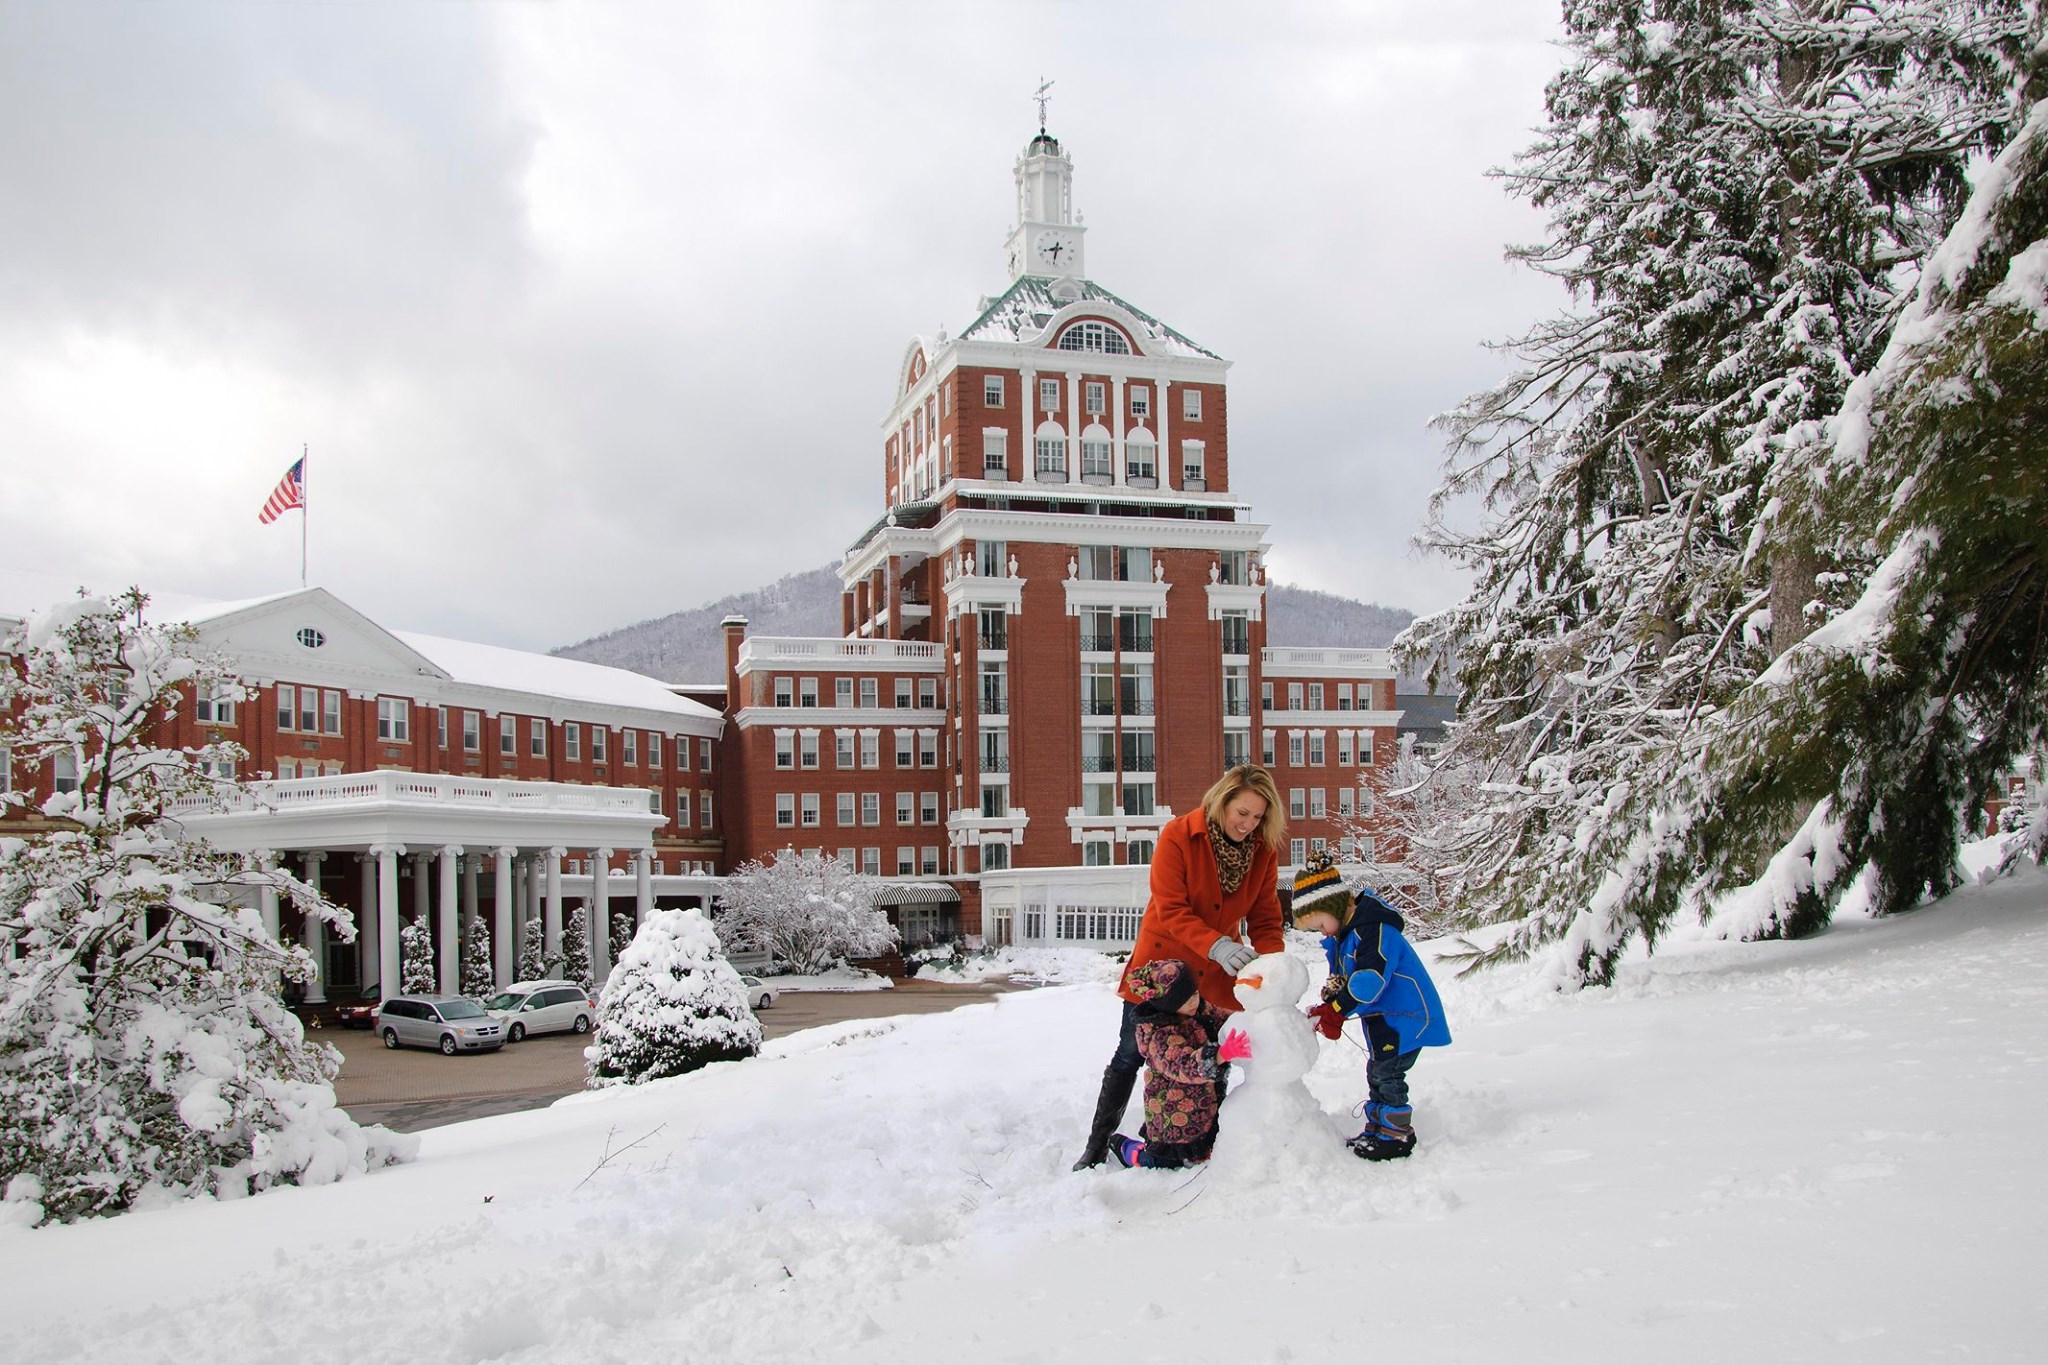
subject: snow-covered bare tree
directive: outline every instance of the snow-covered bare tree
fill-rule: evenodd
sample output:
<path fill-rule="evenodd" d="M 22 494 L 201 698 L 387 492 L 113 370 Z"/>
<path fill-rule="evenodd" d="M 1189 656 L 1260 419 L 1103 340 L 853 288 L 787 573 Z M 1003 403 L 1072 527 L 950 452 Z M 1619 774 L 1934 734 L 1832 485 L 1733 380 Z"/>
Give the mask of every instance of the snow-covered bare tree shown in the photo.
<path fill-rule="evenodd" d="M 738 1060 L 758 1053 L 762 1039 L 760 1025 L 750 1009 L 745 986 L 727 960 L 716 933 L 697 910 L 652 910 L 603 988 L 595 1037 L 585 1053 L 592 1087 L 642 1083 L 682 1074 L 716 1062 Z"/>
<path fill-rule="evenodd" d="M 1462 927 L 1451 892 L 1457 870 L 1449 834 L 1461 827 L 1481 797 L 1471 764 L 1431 761 L 1405 744 L 1378 788 L 1362 781 L 1354 800 L 1354 815 L 1339 818 L 1339 828 L 1361 848 L 1371 847 L 1375 855 L 1366 860 L 1372 884 L 1390 898 L 1409 918 L 1408 937 L 1415 939 L 1441 937 Z"/>
<path fill-rule="evenodd" d="M 50 830 L 0 840 L 0 1176 L 12 1221 L 65 1220 L 126 1209 L 144 1192 L 235 1195 L 286 1183 L 323 1183 L 403 1157 L 413 1144 L 380 1128 L 361 1129 L 333 1103 L 339 1052 L 310 1042 L 279 996 L 280 983 L 310 980 L 315 966 L 301 947 L 280 943 L 257 909 L 264 889 L 346 941 L 354 927 L 310 885 L 249 855 L 224 852 L 186 833 L 178 818 L 246 794 L 232 774 L 241 751 L 225 743 L 184 750 L 161 747 L 154 737 L 196 689 L 214 697 L 246 695 L 222 663 L 202 657 L 190 628 L 147 623 L 142 593 L 108 599 L 84 597 L 35 614 L 5 646 L 19 668 L 0 668 L 0 737 L 18 770 L 60 771 L 65 779 L 41 808 Z"/>
<path fill-rule="evenodd" d="M 1528 367 L 1444 418 L 1450 457 L 1422 542 L 1470 568 L 1475 586 L 1460 605 L 1416 624 L 1401 640 L 1404 659 L 1456 660 L 1463 718 L 1444 760 L 1476 766 L 1486 798 L 1453 833 L 1454 892 L 1463 913 L 1524 921 L 1503 954 L 1556 939 L 1597 899 L 1652 941 L 1685 899 L 1682 883 L 1630 877 L 1644 862 L 1639 836 L 1691 762 L 1687 739 L 1804 634 L 1853 599 L 1870 563 L 1866 544 L 1777 514 L 1780 470 L 1807 460 L 1812 433 L 1885 346 L 1908 271 L 1955 218 L 1970 155 L 2000 144 L 2016 117 L 2006 84 L 2026 20 L 2021 0 L 1867 0 L 1571 0 L 1564 8 L 1570 61 L 1548 90 L 1549 125 L 1506 177 L 1513 190 L 1550 214 L 1549 239 L 1512 254 L 1566 284 L 1574 306 L 1512 344 Z M 1590 950 L 1576 968 L 1584 979 L 1604 980 L 1621 939 Z M 1476 530 L 1452 524 L 1475 499 L 1485 508 Z"/>
<path fill-rule="evenodd" d="M 431 932 L 425 921 L 416 919 L 404 926 L 400 933 L 401 951 L 401 986 L 404 993 L 416 995 L 438 995 L 438 975 L 435 950 Z"/>
<path fill-rule="evenodd" d="M 591 918 L 588 909 L 579 903 L 571 912 L 563 931 L 560 973 L 562 979 L 570 981 L 589 989 L 592 983 L 591 955 L 590 950 Z"/>
<path fill-rule="evenodd" d="M 875 906 L 881 883 L 816 850 L 784 850 L 769 861 L 748 863 L 731 875 L 720 897 L 719 933 L 736 948 L 762 949 L 800 975 L 828 970 L 845 958 L 871 956 L 886 952 L 897 943 L 898 932 Z"/>
<path fill-rule="evenodd" d="M 489 928 L 481 914 L 473 917 L 469 933 L 464 942 L 460 964 L 461 978 L 461 993 L 469 998 L 482 999 L 490 997 L 496 990 L 493 962 L 492 941 Z"/>

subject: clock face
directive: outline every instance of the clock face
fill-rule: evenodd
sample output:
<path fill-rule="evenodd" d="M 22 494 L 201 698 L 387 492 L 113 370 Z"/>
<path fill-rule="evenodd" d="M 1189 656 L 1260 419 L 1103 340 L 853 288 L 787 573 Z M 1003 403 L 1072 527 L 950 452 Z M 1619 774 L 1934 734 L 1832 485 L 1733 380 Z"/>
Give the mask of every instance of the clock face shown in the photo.
<path fill-rule="evenodd" d="M 1061 233 L 1048 232 L 1040 235 L 1036 241 L 1035 253 L 1039 261 L 1045 265 L 1060 268 L 1072 265 L 1076 251 L 1076 244 L 1072 239 Z"/>

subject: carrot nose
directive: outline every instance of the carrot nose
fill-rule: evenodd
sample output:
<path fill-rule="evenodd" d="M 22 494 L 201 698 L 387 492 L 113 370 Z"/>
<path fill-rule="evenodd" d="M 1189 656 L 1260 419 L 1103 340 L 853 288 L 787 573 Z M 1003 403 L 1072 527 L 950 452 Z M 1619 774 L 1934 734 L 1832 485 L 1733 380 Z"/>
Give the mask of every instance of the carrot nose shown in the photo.
<path fill-rule="evenodd" d="M 1237 983 L 1257 990 L 1263 986 L 1263 975 L 1242 975 L 1237 978 Z"/>

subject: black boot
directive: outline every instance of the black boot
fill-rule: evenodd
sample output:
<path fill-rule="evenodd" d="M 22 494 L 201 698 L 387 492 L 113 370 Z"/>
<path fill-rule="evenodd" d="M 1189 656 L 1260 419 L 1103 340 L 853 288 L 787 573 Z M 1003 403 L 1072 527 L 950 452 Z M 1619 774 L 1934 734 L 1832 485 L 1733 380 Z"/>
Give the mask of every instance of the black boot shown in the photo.
<path fill-rule="evenodd" d="M 1137 1073 L 1110 1067 L 1105 1069 L 1091 1127 L 1083 1153 L 1071 1169 L 1078 1171 L 1102 1164 L 1107 1157 L 1110 1138 L 1124 1114 L 1137 1080 Z"/>

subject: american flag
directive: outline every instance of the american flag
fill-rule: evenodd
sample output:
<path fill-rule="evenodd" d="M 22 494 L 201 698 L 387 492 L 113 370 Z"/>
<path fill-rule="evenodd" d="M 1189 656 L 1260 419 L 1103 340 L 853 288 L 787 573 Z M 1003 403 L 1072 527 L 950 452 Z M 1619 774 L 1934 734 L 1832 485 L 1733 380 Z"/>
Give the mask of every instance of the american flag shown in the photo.
<path fill-rule="evenodd" d="M 303 511 L 305 504 L 304 457 L 293 464 L 267 499 L 259 515 L 259 523 L 268 525 L 284 512 L 295 508 Z"/>

